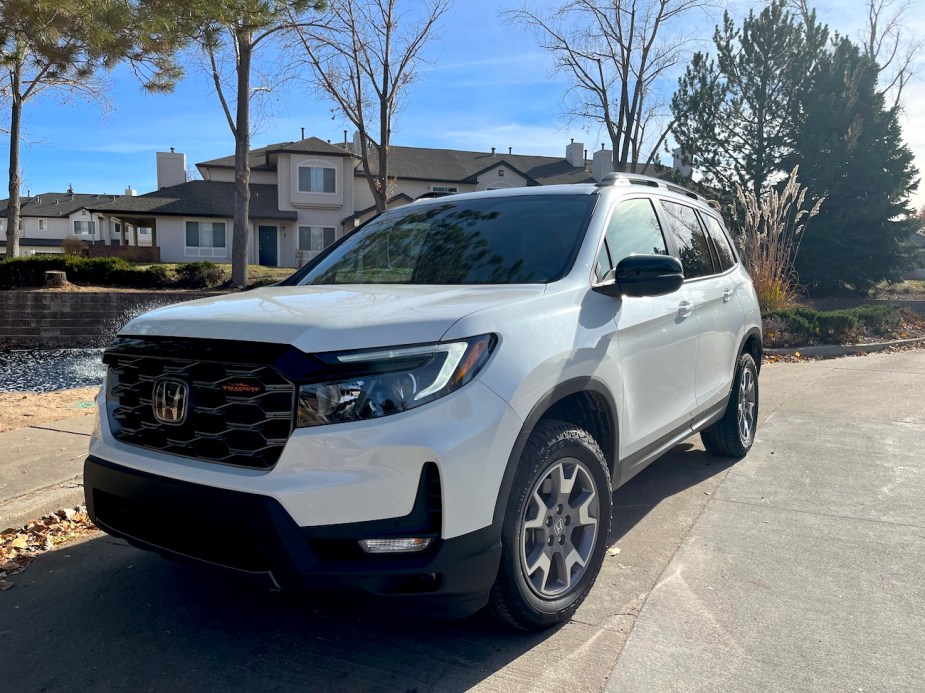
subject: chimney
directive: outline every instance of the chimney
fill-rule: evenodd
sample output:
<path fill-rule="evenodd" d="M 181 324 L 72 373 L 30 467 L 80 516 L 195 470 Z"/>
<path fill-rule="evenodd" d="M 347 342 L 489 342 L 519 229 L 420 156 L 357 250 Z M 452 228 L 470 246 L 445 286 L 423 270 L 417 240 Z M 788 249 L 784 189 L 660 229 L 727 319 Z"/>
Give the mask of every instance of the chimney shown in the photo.
<path fill-rule="evenodd" d="M 582 142 L 575 142 L 573 138 L 570 143 L 566 148 L 565 160 L 573 167 L 578 168 L 584 168 L 585 165 L 584 146 Z"/>
<path fill-rule="evenodd" d="M 512 147 L 509 147 L 509 152 L 508 152 L 510 156 L 512 153 Z"/>
<path fill-rule="evenodd" d="M 692 176 L 692 166 L 690 160 L 684 153 L 682 149 L 679 147 L 672 150 L 673 160 L 673 170 L 683 177 L 690 179 Z"/>
<path fill-rule="evenodd" d="M 137 195 L 137 191 L 135 190 L 130 186 L 129 186 L 125 188 L 125 196 L 129 197 L 133 197 Z"/>
<path fill-rule="evenodd" d="M 494 147 L 492 147 L 491 150 L 491 156 L 494 157 L 496 152 L 496 148 Z"/>
<path fill-rule="evenodd" d="M 592 176 L 596 181 L 600 182 L 607 173 L 613 172 L 614 168 L 612 151 L 608 150 L 602 146 L 602 149 L 595 152 L 592 159 Z"/>
<path fill-rule="evenodd" d="M 344 149 L 348 149 L 348 130 L 344 129 L 346 130 L 343 130 L 344 136 Z"/>
<path fill-rule="evenodd" d="M 304 140 L 305 138 L 305 128 L 303 127 L 300 128 L 301 132 L 301 140 Z"/>
<path fill-rule="evenodd" d="M 353 136 L 352 147 L 352 153 L 356 156 L 362 156 L 362 142 L 361 137 L 359 131 L 355 131 Z"/>
<path fill-rule="evenodd" d="M 172 146 L 170 152 L 156 152 L 156 158 L 157 180 L 157 188 L 160 189 L 177 185 L 187 182 L 186 171 L 186 159 L 185 154 L 180 153 L 176 153 Z"/>

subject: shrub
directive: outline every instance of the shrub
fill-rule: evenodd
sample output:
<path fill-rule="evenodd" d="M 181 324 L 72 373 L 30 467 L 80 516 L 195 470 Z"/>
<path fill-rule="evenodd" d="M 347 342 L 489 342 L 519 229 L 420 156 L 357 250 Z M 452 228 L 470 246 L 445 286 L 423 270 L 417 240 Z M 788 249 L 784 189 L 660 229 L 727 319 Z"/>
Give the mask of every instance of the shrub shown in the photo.
<path fill-rule="evenodd" d="M 770 312 L 764 315 L 764 324 L 768 345 L 774 347 L 802 346 L 814 343 L 851 343 L 859 341 L 865 334 L 884 336 L 899 329 L 902 321 L 901 309 L 890 305 L 866 305 L 849 309 L 833 311 L 820 311 L 804 307 Z"/>
<path fill-rule="evenodd" d="M 65 255 L 74 255 L 83 256 L 86 248 L 84 242 L 76 238 L 66 238 L 62 240 L 62 245 Z"/>
<path fill-rule="evenodd" d="M 181 284 L 190 288 L 207 288 L 219 285 L 225 281 L 225 270 L 220 266 L 210 262 L 193 262 L 178 265 L 175 270 L 179 281 Z"/>

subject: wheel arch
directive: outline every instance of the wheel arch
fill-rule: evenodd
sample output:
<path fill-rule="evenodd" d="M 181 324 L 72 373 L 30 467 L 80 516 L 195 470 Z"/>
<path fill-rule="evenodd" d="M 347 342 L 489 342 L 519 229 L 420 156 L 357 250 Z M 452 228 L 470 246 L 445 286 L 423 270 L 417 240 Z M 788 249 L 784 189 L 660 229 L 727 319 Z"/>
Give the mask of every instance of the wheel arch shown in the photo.
<path fill-rule="evenodd" d="M 539 399 L 525 420 L 516 439 L 505 468 L 495 505 L 493 520 L 497 527 L 503 522 L 507 501 L 520 458 L 529 437 L 540 421 L 550 419 L 560 420 L 580 426 L 593 435 L 601 447 L 608 465 L 612 481 L 619 470 L 619 430 L 616 404 L 611 390 L 603 381 L 589 377 L 570 379 L 559 384 Z"/>
<path fill-rule="evenodd" d="M 760 373 L 763 351 L 762 334 L 760 328 L 753 326 L 744 334 L 738 353 L 750 353 L 754 360 L 757 368 Z"/>

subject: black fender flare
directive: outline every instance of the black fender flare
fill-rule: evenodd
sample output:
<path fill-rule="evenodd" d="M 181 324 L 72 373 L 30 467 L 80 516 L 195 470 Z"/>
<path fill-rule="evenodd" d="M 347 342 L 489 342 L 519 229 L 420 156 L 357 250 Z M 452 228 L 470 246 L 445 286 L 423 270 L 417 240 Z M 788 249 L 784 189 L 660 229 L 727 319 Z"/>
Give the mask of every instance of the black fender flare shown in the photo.
<path fill-rule="evenodd" d="M 524 421 L 508 459 L 496 500 L 492 524 L 500 530 L 503 520 L 508 498 L 521 455 L 528 439 L 536 425 L 552 406 L 561 400 L 571 395 L 583 392 L 591 392 L 602 397 L 606 403 L 612 421 L 613 441 L 598 441 L 607 456 L 614 460 L 614 475 L 619 474 L 619 423 L 615 401 L 611 390 L 602 380 L 592 377 L 578 377 L 559 383 L 540 398 Z"/>
<path fill-rule="evenodd" d="M 740 355 L 745 351 L 745 345 L 752 336 L 757 337 L 758 351 L 756 361 L 756 366 L 759 372 L 760 372 L 763 353 L 763 337 L 760 327 L 754 326 L 747 330 L 741 339 L 737 353 Z"/>

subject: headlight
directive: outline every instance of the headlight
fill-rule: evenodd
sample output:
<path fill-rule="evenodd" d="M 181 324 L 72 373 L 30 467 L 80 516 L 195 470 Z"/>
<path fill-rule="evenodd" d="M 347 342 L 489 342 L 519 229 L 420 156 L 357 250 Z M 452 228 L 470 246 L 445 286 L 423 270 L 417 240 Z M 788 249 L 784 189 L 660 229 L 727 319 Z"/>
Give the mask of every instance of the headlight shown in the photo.
<path fill-rule="evenodd" d="M 465 340 L 427 345 L 320 355 L 333 372 L 344 375 L 317 383 L 301 385 L 299 393 L 297 428 L 376 418 L 405 411 L 427 403 L 452 392 L 469 382 L 486 363 L 496 342 L 494 335 L 483 335 Z"/>

